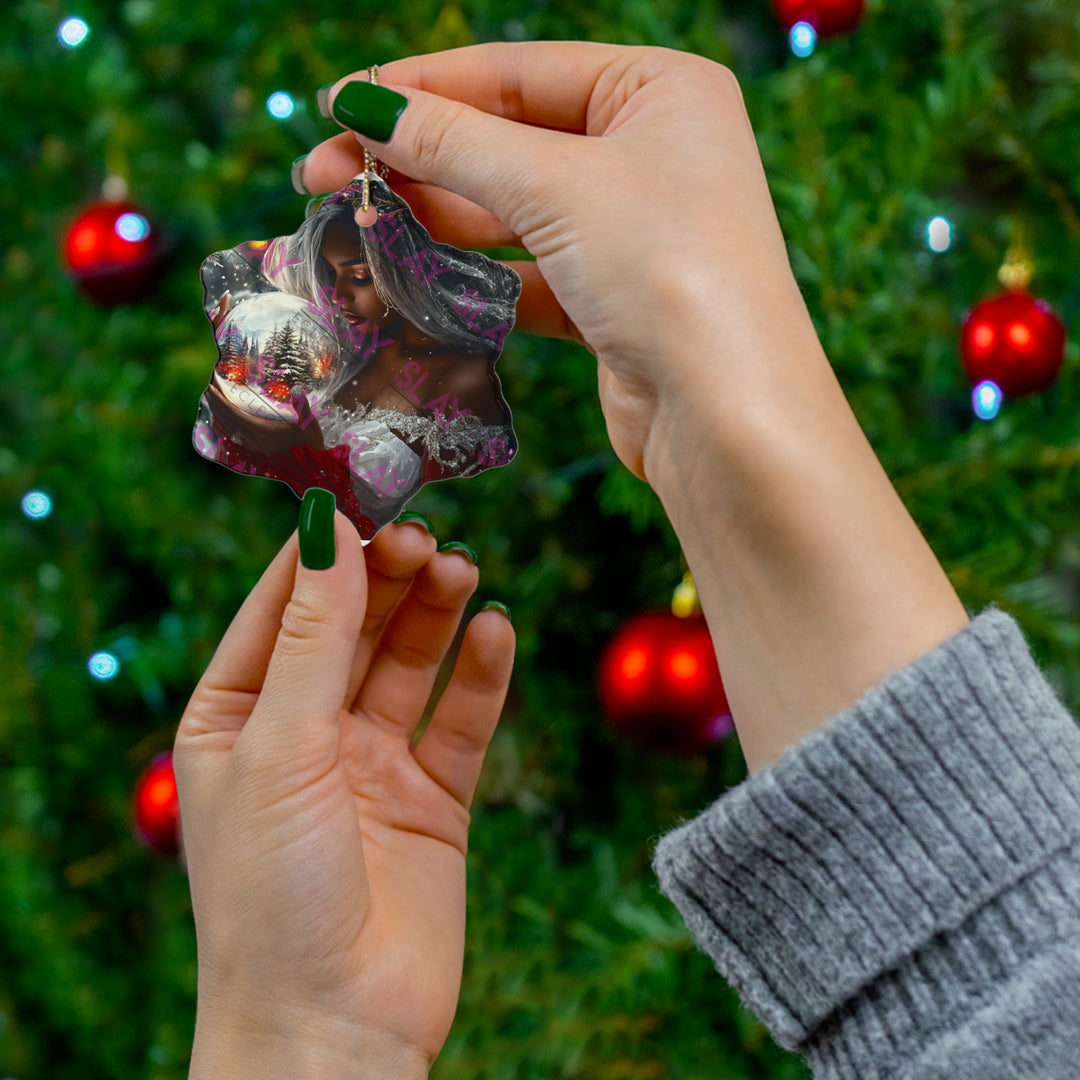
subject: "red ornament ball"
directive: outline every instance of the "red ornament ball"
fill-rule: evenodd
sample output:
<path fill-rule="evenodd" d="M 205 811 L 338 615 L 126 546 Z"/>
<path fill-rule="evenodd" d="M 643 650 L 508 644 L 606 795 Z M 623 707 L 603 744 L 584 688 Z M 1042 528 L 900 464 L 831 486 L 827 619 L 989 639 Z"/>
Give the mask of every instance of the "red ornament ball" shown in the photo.
<path fill-rule="evenodd" d="M 819 38 L 850 32 L 855 29 L 862 17 L 866 0 L 773 0 L 774 12 L 785 29 L 789 30 L 800 21 L 812 25 Z"/>
<path fill-rule="evenodd" d="M 161 237 L 141 210 L 131 202 L 102 200 L 89 205 L 69 227 L 64 239 L 64 256 L 66 264 L 79 285 L 92 299 L 104 304 L 116 304 L 140 299 L 149 294 L 158 283 L 162 249 Z"/>
<path fill-rule="evenodd" d="M 1022 290 L 1011 290 L 976 304 L 968 314 L 962 327 L 960 347 L 963 366 L 973 386 L 987 380 L 993 381 L 1007 398 L 1048 389 L 1054 382 L 1063 361 L 1066 333 L 1064 325 L 1046 301 L 1034 297 Z"/>
<path fill-rule="evenodd" d="M 134 796 L 134 818 L 137 836 L 149 846 L 170 858 L 178 855 L 180 848 L 180 811 L 171 753 L 165 752 L 156 756 L 137 781 Z"/>
<path fill-rule="evenodd" d="M 703 617 L 680 618 L 668 612 L 654 612 L 635 617 L 616 634 L 602 655 L 598 676 L 600 699 L 606 716 L 621 735 L 645 749 L 663 753 L 680 754 L 699 752 L 729 734 L 734 729 L 709 630 Z"/>

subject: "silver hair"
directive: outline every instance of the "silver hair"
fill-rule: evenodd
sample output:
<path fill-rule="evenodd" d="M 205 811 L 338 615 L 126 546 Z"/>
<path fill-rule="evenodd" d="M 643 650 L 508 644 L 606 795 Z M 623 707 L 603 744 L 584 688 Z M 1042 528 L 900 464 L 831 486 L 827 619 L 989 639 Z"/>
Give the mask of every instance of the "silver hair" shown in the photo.
<path fill-rule="evenodd" d="M 263 263 L 263 272 L 276 288 L 312 301 L 329 319 L 332 315 L 334 274 L 320 254 L 324 236 L 330 225 L 345 225 L 354 231 L 371 272 L 376 293 L 385 305 L 437 340 L 482 353 L 498 353 L 508 328 L 513 325 L 516 301 L 520 293 L 520 280 L 513 270 L 480 254 L 436 243 L 414 217 L 403 199 L 378 177 L 370 180 L 370 201 L 379 214 L 375 225 L 367 228 L 357 226 L 354 215 L 360 203 L 361 182 L 360 177 L 328 199 L 290 236 L 276 240 Z"/>

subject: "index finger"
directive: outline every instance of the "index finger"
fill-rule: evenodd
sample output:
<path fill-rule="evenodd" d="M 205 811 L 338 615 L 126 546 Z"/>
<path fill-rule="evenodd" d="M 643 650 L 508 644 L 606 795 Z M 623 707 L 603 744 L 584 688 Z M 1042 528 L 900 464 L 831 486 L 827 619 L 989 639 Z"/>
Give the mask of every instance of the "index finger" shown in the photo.
<path fill-rule="evenodd" d="M 417 89 L 470 105 L 484 112 L 510 120 L 575 133 L 589 132 L 589 107 L 598 81 L 636 49 L 590 42 L 525 42 L 521 43 L 486 43 L 392 61 L 379 67 L 379 82 L 397 87 Z"/>

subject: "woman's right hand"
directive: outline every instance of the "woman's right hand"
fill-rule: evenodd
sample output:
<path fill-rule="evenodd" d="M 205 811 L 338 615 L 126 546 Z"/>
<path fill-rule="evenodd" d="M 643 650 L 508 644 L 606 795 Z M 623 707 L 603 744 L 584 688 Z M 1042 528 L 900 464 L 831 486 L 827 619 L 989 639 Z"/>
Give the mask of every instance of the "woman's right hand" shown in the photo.
<path fill-rule="evenodd" d="M 286 452 L 296 446 L 307 445 L 317 449 L 324 449 L 323 435 L 306 395 L 298 392 L 293 399 L 294 419 L 285 419 L 272 415 L 272 408 L 255 388 L 244 385 L 243 390 L 246 394 L 245 405 L 236 404 L 227 397 L 215 377 L 211 381 L 203 396 L 210 408 L 215 427 L 232 441 L 252 453 L 269 454 Z"/>
<path fill-rule="evenodd" d="M 396 61 L 380 67 L 379 85 L 402 91 L 410 101 L 386 145 L 346 132 L 314 148 L 302 168 L 308 190 L 334 191 L 362 170 L 364 144 L 395 171 L 390 179 L 437 239 L 469 248 L 521 244 L 537 261 L 514 264 L 524 279 L 518 322 L 524 330 L 576 337 L 600 360 L 600 391 L 610 436 L 618 455 L 638 476 L 649 474 L 649 441 L 666 407 L 681 424 L 679 412 L 708 386 L 719 393 L 748 374 L 748 362 L 800 345 L 818 350 L 816 337 L 794 280 L 739 87 L 728 69 L 697 56 L 661 49 L 570 42 L 483 45 Z M 329 95 L 332 103 L 348 81 L 367 79 L 361 72 L 337 83 Z"/>

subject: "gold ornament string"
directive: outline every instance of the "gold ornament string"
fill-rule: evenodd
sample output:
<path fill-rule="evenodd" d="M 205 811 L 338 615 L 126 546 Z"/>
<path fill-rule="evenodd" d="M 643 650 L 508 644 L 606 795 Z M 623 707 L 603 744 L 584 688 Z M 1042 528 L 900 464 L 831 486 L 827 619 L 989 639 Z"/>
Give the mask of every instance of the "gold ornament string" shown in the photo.
<path fill-rule="evenodd" d="M 377 160 L 373 154 L 365 148 L 364 153 L 364 168 L 362 186 L 362 198 L 361 209 L 366 214 L 370 208 L 370 176 L 377 166 Z M 373 85 L 378 85 L 378 65 L 371 65 L 368 70 L 369 82 Z"/>

